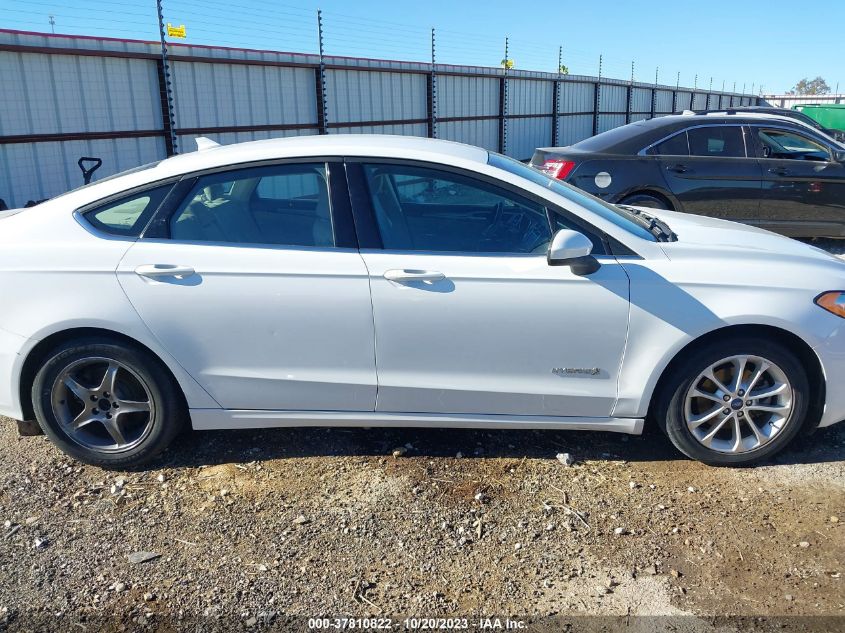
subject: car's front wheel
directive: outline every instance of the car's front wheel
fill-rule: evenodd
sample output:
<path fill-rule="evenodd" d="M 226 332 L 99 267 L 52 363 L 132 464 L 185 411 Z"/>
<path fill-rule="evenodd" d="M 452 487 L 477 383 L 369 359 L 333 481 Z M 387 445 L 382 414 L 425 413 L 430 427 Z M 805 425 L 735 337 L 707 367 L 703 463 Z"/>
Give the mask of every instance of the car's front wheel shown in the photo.
<path fill-rule="evenodd" d="M 43 430 L 60 449 L 77 459 L 89 464 L 110 468 L 125 468 L 138 466 L 153 458 L 165 449 L 184 426 L 185 412 L 177 385 L 160 361 L 143 349 L 104 339 L 69 341 L 52 351 L 35 377 L 32 392 L 33 403 L 37 419 Z"/>
<path fill-rule="evenodd" d="M 657 420 L 674 445 L 687 456 L 711 465 L 749 465 L 769 458 L 786 446 L 796 435 L 806 419 L 809 399 L 809 385 L 806 372 L 797 357 L 789 349 L 766 339 L 735 337 L 697 349 L 674 367 L 657 398 L 655 412 Z"/>

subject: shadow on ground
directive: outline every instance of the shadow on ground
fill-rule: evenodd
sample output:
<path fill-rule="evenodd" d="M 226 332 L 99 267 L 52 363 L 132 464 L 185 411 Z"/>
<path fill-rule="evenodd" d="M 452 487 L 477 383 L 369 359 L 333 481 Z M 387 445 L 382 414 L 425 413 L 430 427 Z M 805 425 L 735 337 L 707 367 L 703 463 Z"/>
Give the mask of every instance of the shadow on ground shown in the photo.
<path fill-rule="evenodd" d="M 526 458 L 554 460 L 557 453 L 568 452 L 577 460 L 624 460 L 634 462 L 686 461 L 663 434 L 653 429 L 640 437 L 602 432 L 515 430 L 495 430 L 371 428 L 302 428 L 259 430 L 187 432 L 181 436 L 172 449 L 147 468 L 152 469 L 163 467 L 191 467 L 278 459 L 335 456 L 387 457 L 398 447 L 405 447 L 409 456 L 439 458 L 461 456 L 465 458 Z M 798 439 L 769 463 L 776 464 L 825 463 L 845 460 L 845 423 Z"/>

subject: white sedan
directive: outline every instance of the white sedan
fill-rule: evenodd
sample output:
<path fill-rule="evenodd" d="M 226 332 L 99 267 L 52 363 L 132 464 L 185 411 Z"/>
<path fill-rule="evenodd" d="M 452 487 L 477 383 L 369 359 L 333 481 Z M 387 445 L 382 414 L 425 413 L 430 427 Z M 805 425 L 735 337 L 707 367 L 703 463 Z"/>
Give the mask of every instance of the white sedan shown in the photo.
<path fill-rule="evenodd" d="M 713 219 L 609 205 L 509 158 L 467 145 L 408 137 L 334 135 L 253 142 L 223 147 L 203 140 L 200 150 L 119 174 L 27 209 L 0 213 L 0 415 L 36 421 L 57 446 L 80 461 L 115 468 L 139 465 L 161 452 L 187 423 L 196 429 L 326 425 L 579 429 L 641 434 L 645 424 L 657 424 L 683 454 L 713 465 L 742 465 L 771 457 L 798 434 L 845 419 L 845 264 L 818 249 L 757 229 Z"/>

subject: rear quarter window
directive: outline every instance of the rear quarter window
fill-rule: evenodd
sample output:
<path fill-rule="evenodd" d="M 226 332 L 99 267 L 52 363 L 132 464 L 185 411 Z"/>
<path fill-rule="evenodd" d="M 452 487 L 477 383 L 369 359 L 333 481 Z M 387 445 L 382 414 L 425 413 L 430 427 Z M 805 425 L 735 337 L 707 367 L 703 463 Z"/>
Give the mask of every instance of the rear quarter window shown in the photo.
<path fill-rule="evenodd" d="M 163 186 L 128 195 L 108 202 L 83 212 L 83 217 L 91 226 L 100 231 L 114 235 L 134 237 L 138 237 L 172 187 L 172 184 Z"/>

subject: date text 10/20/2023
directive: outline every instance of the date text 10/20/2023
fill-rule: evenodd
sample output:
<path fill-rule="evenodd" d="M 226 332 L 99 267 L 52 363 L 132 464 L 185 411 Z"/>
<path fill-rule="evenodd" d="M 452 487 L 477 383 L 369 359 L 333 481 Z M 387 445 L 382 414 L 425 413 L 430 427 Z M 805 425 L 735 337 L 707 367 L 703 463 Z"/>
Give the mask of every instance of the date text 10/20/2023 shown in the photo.
<path fill-rule="evenodd" d="M 527 624 L 521 620 L 493 617 L 473 619 L 465 618 L 435 618 L 413 617 L 398 619 L 378 617 L 372 618 L 338 617 L 340 618 L 308 618 L 308 628 L 318 630 L 388 630 L 397 629 L 421 631 L 466 630 L 472 629 L 493 631 L 500 630 L 524 630 Z"/>

